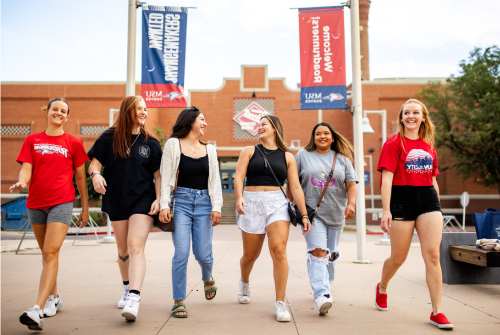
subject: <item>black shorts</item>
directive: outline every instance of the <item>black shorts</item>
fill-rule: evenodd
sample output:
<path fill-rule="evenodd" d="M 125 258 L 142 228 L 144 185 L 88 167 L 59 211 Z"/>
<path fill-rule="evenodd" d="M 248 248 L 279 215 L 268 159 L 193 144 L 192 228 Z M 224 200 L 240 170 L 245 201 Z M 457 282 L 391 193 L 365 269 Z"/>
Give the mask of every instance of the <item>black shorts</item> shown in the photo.
<path fill-rule="evenodd" d="M 137 214 L 141 214 L 150 216 L 154 218 L 154 215 L 147 214 L 150 212 L 152 204 L 156 198 L 146 197 L 141 199 L 132 205 L 126 213 L 108 214 L 110 221 L 117 221 L 128 220 L 132 215 Z"/>
<path fill-rule="evenodd" d="M 415 221 L 419 215 L 426 213 L 438 211 L 442 213 L 438 196 L 434 186 L 393 186 L 391 195 L 390 208 L 392 216 L 392 220 L 397 221 Z"/>

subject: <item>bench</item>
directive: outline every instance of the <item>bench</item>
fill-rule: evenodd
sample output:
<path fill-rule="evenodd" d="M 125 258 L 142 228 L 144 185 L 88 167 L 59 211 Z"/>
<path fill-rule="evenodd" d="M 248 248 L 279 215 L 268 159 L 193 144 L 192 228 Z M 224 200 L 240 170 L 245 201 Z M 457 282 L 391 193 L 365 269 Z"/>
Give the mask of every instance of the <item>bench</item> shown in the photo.
<path fill-rule="evenodd" d="M 449 248 L 450 254 L 452 259 L 459 262 L 462 262 L 484 267 L 500 267 L 500 251 L 479 249 L 472 245 L 450 245 Z"/>
<path fill-rule="evenodd" d="M 443 283 L 451 285 L 458 284 L 500 284 L 500 252 L 480 249 L 476 249 L 474 245 L 477 237 L 475 232 L 443 232 L 440 250 L 440 262 L 442 270 Z"/>

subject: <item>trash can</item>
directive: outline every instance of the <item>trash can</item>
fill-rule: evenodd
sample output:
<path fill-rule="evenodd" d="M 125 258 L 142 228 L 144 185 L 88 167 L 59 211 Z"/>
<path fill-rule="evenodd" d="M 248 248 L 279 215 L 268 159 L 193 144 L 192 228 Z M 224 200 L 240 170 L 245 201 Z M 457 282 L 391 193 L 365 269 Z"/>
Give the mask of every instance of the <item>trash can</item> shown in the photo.
<path fill-rule="evenodd" d="M 2 230 L 17 230 L 26 222 L 28 217 L 27 214 L 26 202 L 27 196 L 20 196 L 22 197 L 15 198 L 3 203 L 1 206 L 2 214 L 2 221 L 1 226 Z"/>

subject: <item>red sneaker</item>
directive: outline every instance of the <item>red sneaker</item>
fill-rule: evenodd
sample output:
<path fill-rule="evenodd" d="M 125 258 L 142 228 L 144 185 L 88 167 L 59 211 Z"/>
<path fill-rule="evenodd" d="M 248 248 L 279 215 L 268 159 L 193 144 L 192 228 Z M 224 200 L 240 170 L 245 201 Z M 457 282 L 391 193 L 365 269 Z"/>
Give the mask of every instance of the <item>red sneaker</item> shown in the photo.
<path fill-rule="evenodd" d="M 376 287 L 376 298 L 375 305 L 378 310 L 382 311 L 386 311 L 388 310 L 387 301 L 387 294 L 381 294 L 379 291 L 379 287 L 380 283 L 378 283 Z"/>
<path fill-rule="evenodd" d="M 430 320 L 430 324 L 436 326 L 441 329 L 452 329 L 454 328 L 453 324 L 448 321 L 446 317 L 443 313 L 439 313 L 435 315 L 431 312 Z"/>

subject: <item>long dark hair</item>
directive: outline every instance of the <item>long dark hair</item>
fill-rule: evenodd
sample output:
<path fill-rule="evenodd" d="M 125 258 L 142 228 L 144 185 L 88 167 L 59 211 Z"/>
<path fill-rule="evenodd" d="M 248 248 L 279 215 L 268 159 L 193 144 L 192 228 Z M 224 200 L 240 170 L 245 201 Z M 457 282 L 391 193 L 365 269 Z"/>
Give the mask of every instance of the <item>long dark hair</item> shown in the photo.
<path fill-rule="evenodd" d="M 311 152 L 316 149 L 315 140 L 315 135 L 316 129 L 320 126 L 324 126 L 328 127 L 332 134 L 334 140 L 331 145 L 331 150 L 341 153 L 344 156 L 350 159 L 354 165 L 353 156 L 354 158 L 354 149 L 352 145 L 346 138 L 336 131 L 335 131 L 331 125 L 325 122 L 321 122 L 316 125 L 315 126 L 312 131 L 310 141 L 304 148 L 306 151 Z"/>
<path fill-rule="evenodd" d="M 114 128 L 113 143 L 113 151 L 115 155 L 119 155 L 123 159 L 127 158 L 131 154 L 127 154 L 127 149 L 131 147 L 132 141 L 132 127 L 137 117 L 137 111 L 139 106 L 139 102 L 145 100 L 140 96 L 127 96 L 122 101 L 117 119 L 111 128 Z M 146 138 L 144 143 L 146 143 L 149 137 L 157 139 L 147 128 L 145 124 L 141 126 L 140 131 Z"/>
<path fill-rule="evenodd" d="M 67 115 L 69 115 L 69 105 L 65 99 L 60 97 L 59 98 L 55 98 L 50 101 L 48 105 L 49 106 L 44 106 L 40 109 L 42 109 L 42 111 L 47 112 L 49 111 L 53 102 L 58 101 L 64 102 L 68 107 L 67 111 Z"/>
<path fill-rule="evenodd" d="M 187 137 L 190 132 L 192 128 L 192 124 L 196 121 L 196 118 L 202 113 L 199 109 L 193 106 L 183 110 L 178 116 L 176 121 L 172 129 L 172 133 L 169 138 L 176 138 L 181 139 Z M 199 142 L 206 145 L 206 143 L 198 139 Z"/>

